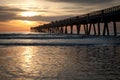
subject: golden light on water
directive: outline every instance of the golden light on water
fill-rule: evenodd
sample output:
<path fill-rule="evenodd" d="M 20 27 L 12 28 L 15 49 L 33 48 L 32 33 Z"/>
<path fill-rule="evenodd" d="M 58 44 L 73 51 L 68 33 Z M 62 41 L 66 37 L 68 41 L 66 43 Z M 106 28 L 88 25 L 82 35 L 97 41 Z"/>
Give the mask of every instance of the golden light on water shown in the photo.
<path fill-rule="evenodd" d="M 25 49 L 23 53 L 21 54 L 23 55 L 22 58 L 24 60 L 24 64 L 22 64 L 23 68 L 24 71 L 28 73 L 32 71 L 33 62 L 32 64 L 33 55 L 32 52 L 33 54 L 33 49 L 29 47 L 25 47 L 27 48 L 23 48 Z"/>
<path fill-rule="evenodd" d="M 18 15 L 20 15 L 24 17 L 31 17 L 39 15 L 38 12 L 30 11 L 26 12 L 23 12 Z"/>
<path fill-rule="evenodd" d="M 24 58 L 25 62 L 30 63 L 31 63 L 32 57 L 32 52 L 33 50 L 31 48 L 27 47 L 26 48 L 23 54 L 24 54 Z"/>

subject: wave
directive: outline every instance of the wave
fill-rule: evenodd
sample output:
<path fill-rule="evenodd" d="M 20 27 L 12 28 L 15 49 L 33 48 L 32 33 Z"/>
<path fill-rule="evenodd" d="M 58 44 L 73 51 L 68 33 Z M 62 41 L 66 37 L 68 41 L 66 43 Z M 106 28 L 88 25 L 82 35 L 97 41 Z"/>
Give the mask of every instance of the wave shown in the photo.
<path fill-rule="evenodd" d="M 11 34 L 5 33 L 7 34 L 0 34 L 0 39 L 73 39 L 71 38 L 75 39 L 82 38 L 82 36 L 80 35 L 63 35 L 51 34 L 53 35 L 49 34 L 21 34 L 15 33 L 17 34 L 13 33 Z"/>
<path fill-rule="evenodd" d="M 15 45 L 22 46 L 40 46 L 38 45 L 47 46 L 86 46 L 86 45 L 88 46 L 93 45 L 91 46 L 97 45 L 102 45 L 100 46 L 108 45 L 106 46 L 113 45 L 120 45 L 120 37 L 118 36 L 119 37 L 107 36 L 98 36 L 94 35 L 90 36 L 80 35 L 72 34 L 74 35 L 69 34 L 65 35 L 61 34 L 51 34 L 53 35 L 49 34 L 33 33 L 0 33 L 0 45 L 3 46 L 13 45 L 14 47 Z"/>
<path fill-rule="evenodd" d="M 98 36 L 94 35 L 90 36 L 80 35 L 59 35 L 53 34 L 55 35 L 45 34 L 0 34 L 0 39 L 80 39 L 93 38 L 99 38 L 108 39 L 112 38 L 110 39 L 115 38 L 120 38 L 118 35 L 118 37 L 110 36 Z"/>
<path fill-rule="evenodd" d="M 120 43 L 112 43 L 108 44 L 104 43 L 94 43 L 96 44 L 90 43 L 82 43 L 84 44 L 80 43 L 0 43 L 0 46 L 120 46 Z"/>

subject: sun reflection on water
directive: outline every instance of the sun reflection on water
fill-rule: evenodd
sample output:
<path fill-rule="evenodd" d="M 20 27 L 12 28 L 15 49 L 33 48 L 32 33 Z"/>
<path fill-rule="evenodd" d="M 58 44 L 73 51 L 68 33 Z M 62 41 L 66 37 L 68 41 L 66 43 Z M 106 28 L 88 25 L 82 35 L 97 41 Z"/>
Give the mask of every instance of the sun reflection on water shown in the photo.
<path fill-rule="evenodd" d="M 23 62 L 22 66 L 24 71 L 28 73 L 31 72 L 34 64 L 33 63 L 33 49 L 30 47 L 25 47 L 24 52 L 21 54 L 23 55 L 22 58 Z"/>
<path fill-rule="evenodd" d="M 6 65 L 7 71 L 6 71 L 8 75 L 17 76 L 16 78 L 20 78 L 22 80 L 24 80 L 23 78 L 27 78 L 25 77 L 32 78 L 30 77 L 34 78 L 39 77 L 41 79 L 45 77 L 53 77 L 62 76 L 62 74 L 60 73 L 64 72 L 64 70 L 67 65 L 66 63 L 67 59 L 66 54 L 63 54 L 61 50 L 60 52 L 60 48 L 53 47 L 49 48 L 51 47 L 41 46 L 23 46 L 17 47 L 18 46 L 14 47 L 10 48 L 12 47 L 10 47 L 6 50 L 11 53 L 8 54 L 9 57 L 9 55 L 11 56 L 11 60 L 9 60 L 9 67 L 7 63 Z M 18 80 L 19 80 L 19 79 L 15 79 Z M 19 53 L 16 53 L 17 52 Z M 26 80 L 28 79 L 25 79 Z"/>

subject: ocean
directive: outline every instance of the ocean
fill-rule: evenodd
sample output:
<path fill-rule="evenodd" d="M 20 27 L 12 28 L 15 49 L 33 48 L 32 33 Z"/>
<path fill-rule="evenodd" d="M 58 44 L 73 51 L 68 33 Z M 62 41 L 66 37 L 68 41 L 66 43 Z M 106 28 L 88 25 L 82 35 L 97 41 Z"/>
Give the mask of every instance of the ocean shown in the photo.
<path fill-rule="evenodd" d="M 69 35 L 61 34 L 47 34 L 43 33 L 25 32 L 2 33 L 1 31 L 0 36 L 0 80 L 120 80 L 120 38 L 118 35 L 117 37 L 111 36 L 96 36 L 94 35 L 90 36 L 78 35 L 72 34 L 74 35 L 67 34 Z"/>

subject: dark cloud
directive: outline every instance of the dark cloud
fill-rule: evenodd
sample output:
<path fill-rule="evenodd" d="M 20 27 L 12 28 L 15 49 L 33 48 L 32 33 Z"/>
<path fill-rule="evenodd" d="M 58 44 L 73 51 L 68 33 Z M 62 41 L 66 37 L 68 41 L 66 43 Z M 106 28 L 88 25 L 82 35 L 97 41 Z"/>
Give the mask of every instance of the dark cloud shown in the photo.
<path fill-rule="evenodd" d="M 10 13 L 0 12 L 0 21 L 8 21 L 14 19 L 16 15 L 15 13 Z"/>
<path fill-rule="evenodd" d="M 64 15 L 60 16 L 39 16 L 27 17 L 16 17 L 16 19 L 24 20 L 37 21 L 47 21 L 47 22 L 59 20 L 71 17 L 73 15 Z"/>
<path fill-rule="evenodd" d="M 6 12 L 10 11 L 12 12 L 23 11 L 27 11 L 22 9 L 17 8 L 13 8 L 6 6 L 0 6 L 0 12 L 4 12 L 2 11 Z"/>
<path fill-rule="evenodd" d="M 6 21 L 11 20 L 15 18 L 16 18 L 16 13 L 19 12 L 25 11 L 25 10 L 17 8 L 13 8 L 6 6 L 0 6 L 0 21 Z"/>
<path fill-rule="evenodd" d="M 83 3 L 88 4 L 101 3 L 110 2 L 115 0 L 47 0 L 47 1 L 60 2 L 75 3 Z"/>
<path fill-rule="evenodd" d="M 2 22 L 3 21 L 16 20 L 25 20 L 38 21 L 53 21 L 63 19 L 71 16 L 67 15 L 61 16 L 48 16 L 50 17 L 44 16 L 39 16 L 41 15 L 30 17 L 25 17 L 17 15 L 16 14 L 17 12 L 28 11 L 26 10 L 25 10 L 17 8 L 11 8 L 4 6 L 0 6 L 0 21 Z M 48 11 L 42 10 L 38 10 L 41 12 L 46 12 Z"/>

